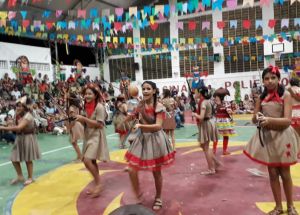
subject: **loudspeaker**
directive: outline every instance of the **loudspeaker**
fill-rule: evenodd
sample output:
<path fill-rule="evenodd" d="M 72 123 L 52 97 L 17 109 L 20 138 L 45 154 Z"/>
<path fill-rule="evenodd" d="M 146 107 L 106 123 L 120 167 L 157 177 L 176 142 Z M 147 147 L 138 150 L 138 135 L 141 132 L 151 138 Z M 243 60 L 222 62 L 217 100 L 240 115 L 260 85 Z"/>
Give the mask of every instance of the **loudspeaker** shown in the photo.
<path fill-rule="evenodd" d="M 214 55 L 214 61 L 216 62 L 220 62 L 220 55 L 221 54 L 217 53 L 215 54 Z"/>
<path fill-rule="evenodd" d="M 134 62 L 133 67 L 135 71 L 139 70 L 139 63 L 135 63 Z"/>

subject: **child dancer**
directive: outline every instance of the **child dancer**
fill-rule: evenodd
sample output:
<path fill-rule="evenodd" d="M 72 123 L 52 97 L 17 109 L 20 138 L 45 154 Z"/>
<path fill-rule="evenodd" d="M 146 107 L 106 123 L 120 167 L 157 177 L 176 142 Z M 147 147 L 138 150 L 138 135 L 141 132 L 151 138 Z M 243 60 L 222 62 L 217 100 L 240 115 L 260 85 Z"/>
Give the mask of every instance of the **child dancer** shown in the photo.
<path fill-rule="evenodd" d="M 83 91 L 85 102 L 84 110 L 85 112 L 85 116 L 79 115 L 76 116 L 76 120 L 80 122 L 84 125 L 84 134 L 83 157 L 83 161 L 86 167 L 93 177 L 94 178 L 95 186 L 92 190 L 88 190 L 86 194 L 90 194 L 93 197 L 98 197 L 102 190 L 102 186 L 100 182 L 100 178 L 98 166 L 96 160 L 108 160 L 109 158 L 107 147 L 106 137 L 104 127 L 105 129 L 105 122 L 106 114 L 105 107 L 100 102 L 100 91 L 98 87 L 94 84 L 90 83 L 84 87 Z"/>
<path fill-rule="evenodd" d="M 84 128 L 82 124 L 80 122 L 76 121 L 71 121 L 66 123 L 69 124 L 68 128 L 70 136 L 70 141 L 77 155 L 75 162 L 80 162 L 82 159 L 82 154 L 80 149 L 77 143 L 79 139 L 80 140 L 83 140 L 84 138 Z M 74 104 L 73 103 L 69 108 L 69 117 L 74 118 L 78 115 L 79 115 L 79 107 L 78 107 Z"/>
<path fill-rule="evenodd" d="M 176 103 L 174 99 L 171 96 L 170 90 L 168 89 L 164 89 L 163 94 L 162 104 L 165 106 L 166 110 L 166 117 L 163 123 L 163 128 L 166 133 L 171 139 L 172 144 L 174 149 L 175 149 L 175 136 L 174 131 L 176 127 L 175 114 Z"/>
<path fill-rule="evenodd" d="M 125 156 L 130 168 L 129 170 L 129 174 L 133 189 L 138 201 L 142 202 L 142 195 L 139 184 L 138 174 L 138 170 L 152 170 L 154 178 L 156 190 L 156 194 L 153 206 L 153 210 L 158 210 L 162 208 L 162 201 L 161 196 L 163 180 L 162 178 L 161 169 L 164 166 L 172 163 L 175 155 L 170 142 L 166 135 L 162 129 L 162 124 L 164 117 L 164 106 L 157 101 L 157 88 L 155 83 L 150 81 L 145 81 L 142 85 L 143 100 L 139 104 L 135 116 L 138 116 L 139 122 L 135 125 L 135 129 L 140 129 L 141 133 L 133 140 Z"/>
<path fill-rule="evenodd" d="M 292 180 L 290 172 L 290 166 L 297 163 L 297 156 L 299 140 L 299 137 L 293 128 L 290 126 L 291 122 L 291 96 L 289 92 L 285 91 L 284 87 L 279 84 L 280 78 L 280 73 L 277 67 L 270 66 L 263 71 L 262 77 L 265 88 L 256 105 L 254 114 L 252 120 L 254 123 L 258 123 L 260 129 L 258 129 L 245 148 L 244 153 L 251 159 L 268 167 L 270 182 L 271 187 L 276 204 L 275 208 L 267 214 L 272 215 L 276 215 L 283 214 L 283 207 L 282 209 L 280 178 L 281 177 L 282 182 L 287 201 L 288 215 L 296 215 L 298 214 L 293 205 L 293 189 Z"/>
<path fill-rule="evenodd" d="M 293 127 L 297 132 L 300 136 L 300 94 L 299 79 L 293 78 L 291 78 L 290 81 L 291 88 L 290 86 L 289 91 L 291 93 L 292 99 L 292 122 L 291 124 Z"/>
<path fill-rule="evenodd" d="M 214 121 L 212 118 L 212 105 L 210 101 L 211 96 L 208 92 L 208 89 L 204 86 L 202 86 L 199 90 L 200 96 L 200 100 L 198 104 L 198 106 L 197 113 L 193 113 L 193 116 L 196 117 L 197 121 L 198 129 L 199 133 L 198 140 L 200 145 L 204 152 L 208 165 L 208 170 L 200 173 L 204 175 L 209 175 L 217 173 L 216 172 L 216 167 L 220 164 L 216 159 L 212 152 L 209 148 L 209 142 L 212 141 L 217 141 L 218 137 L 218 132 Z"/>
<path fill-rule="evenodd" d="M 125 101 L 125 96 L 121 94 L 121 95 L 118 96 L 116 101 L 115 104 L 116 112 L 114 117 L 113 118 L 113 123 L 115 128 L 115 132 L 119 134 L 120 142 L 119 148 L 122 149 L 124 149 L 125 148 L 124 139 L 128 133 L 129 128 L 130 126 L 128 122 L 125 122 L 125 121 L 127 114 L 127 105 Z"/>
<path fill-rule="evenodd" d="M 25 97 L 20 98 L 16 105 L 16 126 L 4 127 L 0 125 L 0 130 L 8 131 L 12 131 L 17 133 L 15 143 L 12 152 L 11 156 L 11 160 L 15 169 L 17 174 L 17 178 L 11 181 L 11 184 L 15 184 L 19 182 L 23 182 L 24 178 L 21 167 L 20 163 L 25 160 L 28 174 L 28 179 L 24 183 L 24 185 L 30 185 L 33 181 L 33 160 L 40 159 L 41 155 L 37 141 L 36 135 L 35 124 L 34 119 L 30 111 L 31 100 L 25 96 Z"/>
<path fill-rule="evenodd" d="M 226 94 L 217 94 L 215 93 L 216 113 L 215 115 L 217 128 L 220 135 L 223 136 L 223 155 L 228 155 L 231 153 L 227 151 L 229 139 L 229 136 L 234 136 L 236 133 L 233 126 L 232 118 L 230 116 L 231 112 L 231 108 L 227 107 L 224 101 L 224 96 L 225 98 Z M 216 153 L 217 146 L 218 142 L 218 140 L 213 142 L 213 152 Z"/>

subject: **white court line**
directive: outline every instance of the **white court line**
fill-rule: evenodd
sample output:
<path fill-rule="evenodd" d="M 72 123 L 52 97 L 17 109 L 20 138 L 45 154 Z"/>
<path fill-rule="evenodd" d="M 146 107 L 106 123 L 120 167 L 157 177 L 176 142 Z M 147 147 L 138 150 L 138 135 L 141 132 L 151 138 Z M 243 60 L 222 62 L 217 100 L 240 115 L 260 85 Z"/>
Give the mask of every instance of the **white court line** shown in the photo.
<path fill-rule="evenodd" d="M 58 148 L 53 150 L 47 151 L 42 153 L 42 155 L 45 155 L 50 154 L 54 152 L 60 151 L 66 149 L 74 147 L 72 146 L 66 146 L 64 147 Z M 8 162 L 7 162 L 0 164 L 0 167 L 5 166 L 12 163 L 10 162 L 12 161 Z M 106 137 L 111 137 L 116 135 L 118 135 L 114 133 L 114 134 L 107 135 Z M 82 145 L 82 143 L 77 144 L 80 145 Z"/>

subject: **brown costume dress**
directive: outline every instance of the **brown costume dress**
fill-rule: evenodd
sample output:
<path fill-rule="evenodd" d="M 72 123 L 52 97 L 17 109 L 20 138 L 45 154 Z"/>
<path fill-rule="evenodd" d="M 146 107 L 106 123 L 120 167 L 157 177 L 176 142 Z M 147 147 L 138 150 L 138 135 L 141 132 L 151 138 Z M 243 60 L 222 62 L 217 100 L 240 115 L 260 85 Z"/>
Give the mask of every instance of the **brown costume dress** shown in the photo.
<path fill-rule="evenodd" d="M 272 128 L 261 128 L 261 131 L 257 130 L 255 134 L 251 139 L 246 146 L 244 150 L 244 154 L 253 160 L 261 164 L 274 167 L 280 167 L 289 166 L 297 163 L 297 156 L 299 140 L 299 137 L 293 128 L 290 126 L 286 128 L 276 128 L 276 126 L 272 126 Z M 261 105 L 262 107 L 262 113 L 267 117 L 279 118 L 283 117 L 284 111 L 283 99 L 282 102 L 274 101 L 262 101 Z M 261 142 L 259 135 L 261 135 Z"/>
<path fill-rule="evenodd" d="M 84 136 L 83 153 L 83 157 L 93 160 L 97 160 L 106 161 L 110 160 L 105 131 L 105 126 L 102 127 L 104 128 L 91 128 L 86 126 L 85 124 L 84 129 Z M 106 115 L 105 107 L 100 103 L 98 103 L 93 113 L 89 119 L 98 121 L 105 125 L 105 121 Z"/>
<path fill-rule="evenodd" d="M 201 111 L 205 111 L 204 119 L 200 122 L 202 123 L 198 123 L 198 133 L 199 131 L 198 139 L 199 143 L 206 143 L 211 141 L 216 142 L 218 139 L 218 131 L 216 127 L 214 119 L 212 117 L 212 106 L 210 101 L 208 100 L 203 100 L 201 103 Z"/>
<path fill-rule="evenodd" d="M 162 100 L 162 104 L 165 106 L 166 110 L 166 116 L 163 122 L 163 124 L 162 126 L 164 130 L 174 130 L 176 127 L 175 115 L 174 111 L 175 107 L 175 100 L 172 98 L 165 98 L 163 99 Z"/>
<path fill-rule="evenodd" d="M 133 139 L 131 144 L 125 156 L 126 160 L 127 160 L 130 167 L 140 170 L 150 170 L 155 171 L 160 170 L 163 166 L 171 164 L 175 158 L 175 153 L 169 140 L 162 128 L 161 130 L 154 132 L 143 132 L 140 130 L 138 135 Z M 158 103 L 156 109 L 152 108 L 146 108 L 144 103 L 141 101 L 137 109 L 137 113 L 139 113 L 140 119 L 140 124 L 155 124 L 157 118 L 164 119 L 164 106 L 160 103 Z"/>
<path fill-rule="evenodd" d="M 31 113 L 27 112 L 19 121 L 25 120 L 29 121 L 27 125 L 21 132 L 17 133 L 15 142 L 14 146 L 12 150 L 11 159 L 11 161 L 16 162 L 29 161 L 36 160 L 41 158 L 41 155 L 35 132 L 35 124 L 34 119 Z"/>
<path fill-rule="evenodd" d="M 80 122 L 76 121 L 73 121 L 69 123 L 71 124 L 70 139 L 71 143 L 77 142 L 79 140 L 83 140 L 84 138 L 84 128 L 82 124 Z M 73 111 L 77 116 L 79 113 L 79 109 L 73 106 L 71 106 L 69 111 Z"/>

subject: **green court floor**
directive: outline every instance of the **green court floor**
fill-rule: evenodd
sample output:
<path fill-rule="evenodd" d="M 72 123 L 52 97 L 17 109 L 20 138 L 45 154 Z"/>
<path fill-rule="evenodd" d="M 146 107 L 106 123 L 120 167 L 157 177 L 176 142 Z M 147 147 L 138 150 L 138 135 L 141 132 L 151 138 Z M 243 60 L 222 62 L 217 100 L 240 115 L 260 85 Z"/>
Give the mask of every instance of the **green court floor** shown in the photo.
<path fill-rule="evenodd" d="M 42 159 L 38 161 L 34 162 L 34 177 L 36 178 L 58 167 L 71 162 L 76 157 L 73 149 L 69 142 L 68 135 L 57 136 L 46 134 L 38 134 L 38 140 L 42 153 Z M 8 184 L 15 176 L 15 172 L 12 165 L 9 160 L 12 145 L 7 145 L 6 143 L 0 142 L 0 213 L 2 212 L 6 215 L 10 215 L 10 208 L 14 199 L 17 194 L 23 187 L 21 184 L 12 186 Z M 255 126 L 251 125 L 248 120 L 236 120 L 236 128 L 238 136 L 230 138 L 233 141 L 247 141 L 255 131 Z M 177 142 L 181 142 L 196 141 L 197 135 L 193 135 L 197 133 L 197 127 L 194 125 L 185 125 L 185 127 L 180 129 L 176 129 L 175 133 Z M 118 136 L 114 133 L 113 126 L 109 125 L 106 130 L 109 147 L 111 151 L 118 149 Z M 24 164 L 22 164 L 24 176 L 26 177 L 26 168 Z"/>

